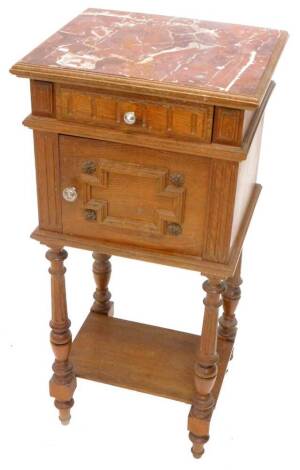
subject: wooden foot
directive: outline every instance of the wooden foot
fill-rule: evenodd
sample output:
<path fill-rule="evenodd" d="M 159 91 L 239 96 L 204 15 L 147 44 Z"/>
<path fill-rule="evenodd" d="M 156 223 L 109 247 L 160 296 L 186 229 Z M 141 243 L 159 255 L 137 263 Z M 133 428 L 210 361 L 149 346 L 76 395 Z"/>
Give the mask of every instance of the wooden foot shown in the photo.
<path fill-rule="evenodd" d="M 189 437 L 193 444 L 192 449 L 193 456 L 199 459 L 204 452 L 204 444 L 209 440 L 209 426 L 211 417 L 215 404 L 215 399 L 211 393 L 216 380 L 218 359 L 217 348 L 217 338 L 218 310 L 222 302 L 220 297 L 225 288 L 222 280 L 215 278 L 209 278 L 203 285 L 206 295 L 204 302 L 205 307 L 201 338 L 198 345 L 196 354 L 195 375 L 195 394 L 189 416 L 188 421 Z"/>
<path fill-rule="evenodd" d="M 91 308 L 91 312 L 98 313 L 110 316 L 113 316 L 113 302 L 110 301 L 111 297 L 111 294 L 108 288 L 108 286 L 111 274 L 111 264 L 109 260 L 111 256 L 103 254 L 97 252 L 93 252 L 94 263 L 93 264 L 93 272 L 96 285 L 96 289 L 93 296 L 95 301 Z"/>
<path fill-rule="evenodd" d="M 220 317 L 219 322 L 218 335 L 222 338 L 234 342 L 237 330 L 237 320 L 235 314 L 236 309 L 241 296 L 241 292 L 240 285 L 242 284 L 242 280 L 240 276 L 241 270 L 241 266 L 242 256 L 241 254 L 233 276 L 228 278 L 225 283 L 225 290 L 223 294 L 223 315 Z"/>
<path fill-rule="evenodd" d="M 59 412 L 59 417 L 62 424 L 67 424 L 70 420 L 70 410 L 74 403 L 73 396 L 76 386 L 76 380 L 72 365 L 69 360 L 69 356 L 71 348 L 72 338 L 70 330 L 70 320 L 68 319 L 67 310 L 64 274 L 66 270 L 64 266 L 63 262 L 67 257 L 67 252 L 61 248 L 54 247 L 49 249 L 46 254 L 46 258 L 52 263 L 49 269 L 51 276 L 52 316 L 50 323 L 51 330 L 50 341 L 55 357 L 55 361 L 52 367 L 54 373 L 50 381 L 50 395 L 56 399 L 54 403 Z"/>
<path fill-rule="evenodd" d="M 70 410 L 74 403 L 74 400 L 72 399 L 68 402 L 60 402 L 59 400 L 55 400 L 54 404 L 59 410 L 59 419 L 62 425 L 68 425 L 70 421 L 71 417 Z"/>
<path fill-rule="evenodd" d="M 194 458 L 199 458 L 203 455 L 204 451 L 204 444 L 208 441 L 209 437 L 208 436 L 204 437 L 197 436 L 194 434 L 190 432 L 189 434 L 189 438 L 193 444 L 191 451 L 193 455 Z"/>

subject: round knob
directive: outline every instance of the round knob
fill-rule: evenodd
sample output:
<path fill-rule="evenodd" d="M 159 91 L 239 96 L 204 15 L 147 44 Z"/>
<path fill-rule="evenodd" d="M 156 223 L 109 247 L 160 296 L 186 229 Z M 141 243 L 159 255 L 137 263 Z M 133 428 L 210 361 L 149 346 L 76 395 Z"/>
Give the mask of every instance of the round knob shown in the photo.
<path fill-rule="evenodd" d="M 70 202 L 74 202 L 77 198 L 78 196 L 77 189 L 74 187 L 66 187 L 63 191 L 63 197 L 66 201 Z"/>
<path fill-rule="evenodd" d="M 136 120 L 136 117 L 135 112 L 133 112 L 129 111 L 131 112 L 126 112 L 124 115 L 124 122 L 129 125 L 131 125 L 135 124 Z"/>

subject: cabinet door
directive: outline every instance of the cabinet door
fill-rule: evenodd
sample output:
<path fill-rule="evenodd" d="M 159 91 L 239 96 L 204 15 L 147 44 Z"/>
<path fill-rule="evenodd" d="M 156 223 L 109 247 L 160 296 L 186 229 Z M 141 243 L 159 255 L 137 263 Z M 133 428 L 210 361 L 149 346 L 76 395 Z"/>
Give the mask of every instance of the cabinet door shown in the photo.
<path fill-rule="evenodd" d="M 202 251 L 209 176 L 209 166 L 207 159 L 145 148 L 74 137 L 61 136 L 59 141 L 62 191 L 67 188 L 76 188 L 70 192 L 65 190 L 62 208 L 63 233 L 148 248 L 201 256 Z"/>

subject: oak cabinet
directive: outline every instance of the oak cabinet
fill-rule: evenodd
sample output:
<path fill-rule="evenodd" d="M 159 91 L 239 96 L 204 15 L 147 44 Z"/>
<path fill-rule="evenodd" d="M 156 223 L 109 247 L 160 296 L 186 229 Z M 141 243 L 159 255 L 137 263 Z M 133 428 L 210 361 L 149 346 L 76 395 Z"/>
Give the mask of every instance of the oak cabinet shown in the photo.
<path fill-rule="evenodd" d="M 55 357 L 49 390 L 63 424 L 69 423 L 77 377 L 120 386 L 189 403 L 188 428 L 194 457 L 200 458 L 209 437 L 210 422 L 232 351 L 237 328 L 235 311 L 240 298 L 242 248 L 261 189 L 257 177 L 264 112 L 274 87 L 272 74 L 287 39 L 287 33 L 270 29 L 143 14 L 88 9 L 13 66 L 10 72 L 30 79 L 32 112 L 23 123 L 34 131 L 34 140 L 39 222 L 31 237 L 50 247 L 46 255 L 50 263 L 52 300 L 51 343 Z M 115 255 L 194 270 L 206 276 L 202 334 L 189 334 L 115 318 L 109 285 L 111 270 L 110 255 Z M 96 287 L 90 312 L 73 343 L 66 302 L 64 261 L 67 257 L 66 246 L 93 251 L 93 271 Z"/>

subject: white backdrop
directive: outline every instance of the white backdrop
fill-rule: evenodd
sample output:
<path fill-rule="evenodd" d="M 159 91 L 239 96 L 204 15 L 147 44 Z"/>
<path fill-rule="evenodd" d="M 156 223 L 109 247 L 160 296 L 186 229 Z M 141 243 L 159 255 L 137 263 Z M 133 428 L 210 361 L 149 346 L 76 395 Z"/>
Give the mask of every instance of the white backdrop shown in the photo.
<path fill-rule="evenodd" d="M 78 1 L 24 2 L 10 0 L 1 5 L 0 29 L 1 117 L 1 203 L 1 236 L 0 341 L 1 361 L 0 432 L 1 438 L 0 467 L 6 470 L 23 468 L 38 469 L 69 468 L 110 469 L 195 468 L 235 470 L 261 468 L 299 468 L 299 421 L 298 340 L 300 327 L 298 294 L 299 286 L 299 148 L 294 144 L 299 135 L 299 18 L 296 1 L 274 2 L 209 1 L 199 2 L 112 0 L 105 2 Z M 185 423 L 190 406 L 173 401 L 86 381 L 78 381 L 71 423 L 67 428 L 59 424 L 56 411 L 47 392 L 53 357 L 49 344 L 50 282 L 44 247 L 28 238 L 37 223 L 32 133 L 20 123 L 30 111 L 29 83 L 8 74 L 9 67 L 56 30 L 87 7 L 95 7 L 148 12 L 286 29 L 291 36 L 275 74 L 277 86 L 267 108 L 258 181 L 264 186 L 244 250 L 243 295 L 238 311 L 239 329 L 235 350 L 211 426 L 211 438 L 202 461 L 193 461 Z M 200 332 L 202 317 L 202 280 L 197 273 L 114 257 L 111 287 L 117 316 L 190 332 Z M 76 333 L 90 307 L 94 285 L 91 273 L 91 253 L 69 249 L 67 284 L 72 331 Z"/>

